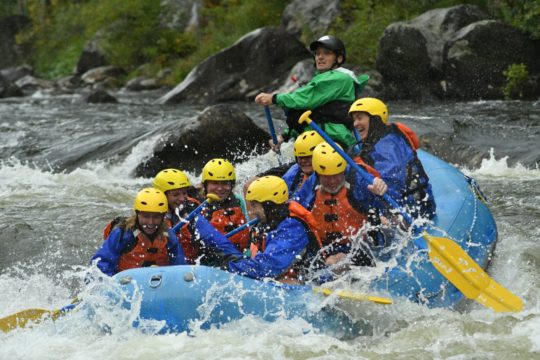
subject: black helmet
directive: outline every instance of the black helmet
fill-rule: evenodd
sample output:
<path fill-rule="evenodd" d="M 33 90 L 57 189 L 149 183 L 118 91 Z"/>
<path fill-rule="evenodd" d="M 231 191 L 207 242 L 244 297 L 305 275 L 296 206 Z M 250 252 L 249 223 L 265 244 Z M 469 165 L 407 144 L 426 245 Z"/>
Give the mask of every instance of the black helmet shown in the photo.
<path fill-rule="evenodd" d="M 318 47 L 322 46 L 336 53 L 337 56 L 342 55 L 343 59 L 342 63 L 344 63 L 346 59 L 346 55 L 345 46 L 343 42 L 335 36 L 329 35 L 325 35 L 312 42 L 309 47 L 312 52 L 315 52 Z"/>

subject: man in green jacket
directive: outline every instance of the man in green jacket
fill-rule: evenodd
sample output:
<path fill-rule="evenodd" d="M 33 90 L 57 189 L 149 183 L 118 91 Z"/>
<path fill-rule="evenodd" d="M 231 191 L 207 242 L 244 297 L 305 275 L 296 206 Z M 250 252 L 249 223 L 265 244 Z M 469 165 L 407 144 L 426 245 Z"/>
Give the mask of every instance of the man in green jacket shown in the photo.
<path fill-rule="evenodd" d="M 275 151 L 279 150 L 281 143 L 297 136 L 301 133 L 312 128 L 297 124 L 301 114 L 308 110 L 312 111 L 311 117 L 331 138 L 339 143 L 346 149 L 357 142 L 352 134 L 352 124 L 348 116 L 348 110 L 350 106 L 358 96 L 369 79 L 369 75 L 362 75 L 357 78 L 353 72 L 341 66 L 345 61 L 346 57 L 345 46 L 341 40 L 333 36 L 325 35 L 310 44 L 310 49 L 314 54 L 314 60 L 316 68 L 315 76 L 305 85 L 290 93 L 261 93 L 256 96 L 255 102 L 264 105 L 276 104 L 284 108 L 288 127 L 282 135 L 278 136 L 278 142 L 275 146 L 270 140 L 271 146 Z"/>

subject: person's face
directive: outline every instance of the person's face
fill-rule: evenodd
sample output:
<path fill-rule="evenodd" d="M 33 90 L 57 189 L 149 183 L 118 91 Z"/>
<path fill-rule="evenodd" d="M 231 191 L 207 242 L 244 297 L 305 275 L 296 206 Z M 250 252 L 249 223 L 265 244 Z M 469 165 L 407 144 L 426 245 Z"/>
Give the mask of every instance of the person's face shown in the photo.
<path fill-rule="evenodd" d="M 246 207 L 250 219 L 257 218 L 259 219 L 260 223 L 266 223 L 266 215 L 263 208 L 262 204 L 256 201 L 246 201 Z"/>
<path fill-rule="evenodd" d="M 352 114 L 353 124 L 355 128 L 359 133 L 363 141 L 367 138 L 369 129 L 370 120 L 369 115 L 365 112 L 356 112 Z"/>
<path fill-rule="evenodd" d="M 148 235 L 152 235 L 157 231 L 163 220 L 164 216 L 163 214 L 154 212 L 146 212 L 142 211 L 137 213 L 138 222 L 143 232 Z"/>
<path fill-rule="evenodd" d="M 312 162 L 312 156 L 301 156 L 297 157 L 297 162 L 301 169 L 303 173 L 307 175 L 311 175 L 313 171 Z"/>
<path fill-rule="evenodd" d="M 319 175 L 319 179 L 323 190 L 331 194 L 335 194 L 339 192 L 345 183 L 345 173 L 341 173 L 334 175 Z"/>
<path fill-rule="evenodd" d="M 186 188 L 181 188 L 179 189 L 175 189 L 166 191 L 165 194 L 167 198 L 169 206 L 169 208 L 174 209 L 178 207 L 187 199 L 188 195 L 188 189 Z"/>
<path fill-rule="evenodd" d="M 315 52 L 315 63 L 316 67 L 319 72 L 323 72 L 331 69 L 338 60 L 341 60 L 341 56 L 338 57 L 334 52 L 320 45 Z"/>
<path fill-rule="evenodd" d="M 206 185 L 207 193 L 211 193 L 215 194 L 219 197 L 221 201 L 225 200 L 231 193 L 232 189 L 232 185 L 230 181 L 220 181 L 208 180 Z"/>

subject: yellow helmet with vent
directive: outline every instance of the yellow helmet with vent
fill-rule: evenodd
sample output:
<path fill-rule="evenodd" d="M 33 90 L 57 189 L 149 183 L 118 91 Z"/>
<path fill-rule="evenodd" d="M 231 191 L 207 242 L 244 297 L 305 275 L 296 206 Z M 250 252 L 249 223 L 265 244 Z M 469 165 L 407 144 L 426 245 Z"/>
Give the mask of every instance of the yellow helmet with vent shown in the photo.
<path fill-rule="evenodd" d="M 166 213 L 168 210 L 168 205 L 167 198 L 164 193 L 160 190 L 155 188 L 143 188 L 137 195 L 135 199 L 133 207 L 135 211 L 149 212 L 162 213 Z"/>
<path fill-rule="evenodd" d="M 246 195 L 246 200 L 251 201 L 256 201 L 262 203 L 268 201 L 278 204 L 284 204 L 288 199 L 288 186 L 282 178 L 275 176 L 264 176 L 253 181 L 248 187 Z"/>
<path fill-rule="evenodd" d="M 312 163 L 313 168 L 316 173 L 320 175 L 334 175 L 342 173 L 346 170 L 346 162 L 344 158 L 331 146 L 328 143 L 324 142 L 316 146 L 313 152 Z"/>

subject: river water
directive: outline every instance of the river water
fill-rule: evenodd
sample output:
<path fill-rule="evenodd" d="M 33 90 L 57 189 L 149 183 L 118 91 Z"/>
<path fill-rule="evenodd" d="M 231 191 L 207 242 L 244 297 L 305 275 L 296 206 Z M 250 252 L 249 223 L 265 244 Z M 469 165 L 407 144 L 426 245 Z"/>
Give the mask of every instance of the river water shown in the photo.
<path fill-rule="evenodd" d="M 429 308 L 399 300 L 392 306 L 356 304 L 349 310 L 363 315 L 371 325 L 369 335 L 343 340 L 311 328 L 304 320 L 296 319 L 268 323 L 249 317 L 217 329 L 205 331 L 195 329 L 192 334 L 155 335 L 126 326 L 125 314 L 110 312 L 104 315 L 110 328 L 106 333 L 98 323 L 76 314 L 29 329 L 0 334 L 0 359 L 270 359 L 521 359 L 540 358 L 540 168 L 540 108 L 531 102 L 479 102 L 431 104 L 390 103 L 391 119 L 402 121 L 429 140 L 428 148 L 476 179 L 487 197 L 499 229 L 499 240 L 489 272 L 494 279 L 524 299 L 526 309 L 518 314 L 496 314 L 473 303 L 463 312 Z M 102 241 L 101 232 L 105 223 L 118 214 L 129 214 L 134 194 L 152 180 L 132 176 L 135 166 L 151 155 L 152 146 L 159 136 L 154 129 L 194 116 L 204 108 L 193 106 L 158 106 L 151 102 L 161 94 L 117 94 L 121 104 L 82 104 L 76 95 L 48 95 L 39 93 L 29 98 L 1 100 L 0 108 L 0 318 L 27 308 L 55 309 L 70 303 L 72 298 L 85 290 L 82 279 L 89 268 L 88 261 Z M 237 165 L 239 184 L 251 175 L 277 162 L 273 153 Z M 263 113 L 258 106 L 239 104 L 257 122 L 264 125 Z M 190 173 L 190 178 L 196 183 L 200 174 Z M 285 155 L 293 152 L 289 143 L 284 149 Z"/>

